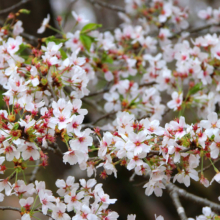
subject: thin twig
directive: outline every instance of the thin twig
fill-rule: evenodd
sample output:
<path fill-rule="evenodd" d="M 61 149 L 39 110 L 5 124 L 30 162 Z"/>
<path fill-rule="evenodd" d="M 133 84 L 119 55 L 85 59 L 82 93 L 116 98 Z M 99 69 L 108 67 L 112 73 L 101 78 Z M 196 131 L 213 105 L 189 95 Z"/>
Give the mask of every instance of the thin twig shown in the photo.
<path fill-rule="evenodd" d="M 85 98 L 90 97 L 102 94 L 106 92 L 109 92 L 109 89 L 103 89 L 101 90 L 100 90 L 96 92 L 90 93 L 90 94 L 86 96 L 87 97 Z"/>
<path fill-rule="evenodd" d="M 50 88 L 52 95 L 55 101 L 57 101 L 57 98 L 54 91 L 52 86 L 50 82 L 48 80 L 48 84 Z"/>
<path fill-rule="evenodd" d="M 202 27 L 193 28 L 189 30 L 187 31 L 192 34 L 192 33 L 196 33 L 212 27 L 213 26 L 217 26 L 220 24 L 207 24 L 209 25 L 200 26 Z M 169 37 L 169 39 L 174 39 L 179 37 L 179 35 L 183 32 L 181 31 L 179 32 L 174 34 L 173 36 Z"/>
<path fill-rule="evenodd" d="M 102 94 L 106 92 L 109 92 L 110 89 L 109 88 L 105 88 L 96 92 L 91 93 L 87 96 L 85 98 L 94 96 Z M 151 86 L 156 84 L 156 82 L 151 82 L 149 83 L 140 84 L 139 87 L 140 88 L 141 88 L 145 86 Z"/>
<path fill-rule="evenodd" d="M 157 84 L 156 82 L 151 82 L 149 83 L 144 83 L 139 85 L 139 89 L 140 88 L 147 86 L 151 86 Z"/>
<path fill-rule="evenodd" d="M 155 155 L 159 155 L 162 153 L 160 151 L 152 150 L 148 153 L 147 158 L 150 157 L 154 156 Z M 183 153 L 184 153 L 190 150 L 191 150 L 190 146 L 189 148 L 184 149 L 178 152 Z"/>
<path fill-rule="evenodd" d="M 10 12 L 24 4 L 32 0 L 21 0 L 21 1 L 7 8 L 0 11 L 0 15 L 2 15 Z"/>
<path fill-rule="evenodd" d="M 13 179 L 16 175 L 16 172 L 13 172 L 15 173 L 11 176 L 10 176 L 9 180 Z"/>
<path fill-rule="evenodd" d="M 60 154 L 64 155 L 63 154 L 62 151 L 60 149 L 58 144 L 57 143 L 53 143 L 56 150 L 60 152 Z"/>
<path fill-rule="evenodd" d="M 113 11 L 119 12 L 123 12 L 124 14 L 125 10 L 125 9 L 116 5 L 109 4 L 105 2 L 97 0 L 88 0 L 91 4 L 96 5 L 98 5 L 105 8 L 109 9 Z"/>
<path fill-rule="evenodd" d="M 162 116 L 163 117 L 172 110 L 168 108 L 164 113 Z"/>
<path fill-rule="evenodd" d="M 3 211 L 7 210 L 16 211 L 21 213 L 21 209 L 19 208 L 8 206 L 0 206 L 0 210 Z M 36 209 L 33 211 L 37 211 L 43 214 L 41 209 Z M 51 218 L 51 215 L 47 214 L 44 216 L 47 216 Z"/>
<path fill-rule="evenodd" d="M 53 144 L 55 145 L 51 146 L 47 146 L 49 147 L 45 148 L 45 151 L 49 150 L 50 151 L 51 151 L 61 157 L 63 157 L 63 153 L 62 152 L 58 146 L 58 144 L 54 143 Z"/>
<path fill-rule="evenodd" d="M 21 210 L 19 208 L 7 206 L 0 206 L 0 210 L 5 211 L 5 210 L 9 210 L 21 212 Z"/>
<path fill-rule="evenodd" d="M 82 99 L 83 103 L 84 103 L 92 107 L 101 113 L 104 114 L 104 111 L 102 109 L 96 102 L 88 100 L 84 98 Z"/>
<path fill-rule="evenodd" d="M 110 116 L 115 114 L 116 112 L 117 114 L 117 111 L 113 111 L 113 112 L 108 113 L 102 116 L 93 122 L 91 123 L 87 123 L 83 124 L 83 129 L 89 128 L 93 129 L 95 126 L 94 125 L 98 123 L 100 121 L 104 119 L 109 117 Z M 103 129 L 102 131 L 104 131 Z"/>
<path fill-rule="evenodd" d="M 110 88 L 111 82 L 108 82 L 103 89 L 100 90 L 96 92 L 91 93 L 87 96 L 85 98 L 94 96 L 102 94 L 106 92 L 109 92 Z"/>
<path fill-rule="evenodd" d="M 151 115 L 147 114 L 139 118 L 136 119 L 139 121 L 146 118 L 149 118 L 150 116 Z M 171 109 L 167 109 L 161 117 L 163 117 L 168 113 L 172 110 Z"/>
<path fill-rule="evenodd" d="M 33 181 L 36 179 L 36 175 L 40 167 L 39 164 L 40 164 L 40 160 L 39 158 L 36 162 L 35 166 L 36 164 L 36 166 L 32 172 L 32 174 L 29 180 L 29 183 L 35 182 Z"/>
<path fill-rule="evenodd" d="M 52 143 L 54 144 L 54 148 L 62 155 L 63 155 L 62 151 L 60 150 L 59 145 L 55 142 L 56 143 Z"/>
<path fill-rule="evenodd" d="M 68 15 L 70 14 L 72 10 L 73 4 L 74 4 L 79 0 L 73 0 L 71 1 L 70 1 L 68 6 L 67 9 L 66 15 L 64 19 L 63 20 L 62 27 L 64 28 L 66 24 L 68 19 Z"/>
<path fill-rule="evenodd" d="M 209 25 L 205 25 L 200 27 L 194 28 L 188 31 L 191 33 L 196 33 L 205 29 L 211 28 L 212 26 L 216 26 L 212 24 L 207 24 Z"/>
<path fill-rule="evenodd" d="M 129 179 L 130 182 L 134 181 L 134 177 L 136 176 L 136 173 L 134 172 Z"/>
<path fill-rule="evenodd" d="M 111 112 L 107 114 L 102 116 L 93 122 L 92 121 L 91 125 L 95 125 L 96 124 L 100 121 L 110 116 L 115 114 L 116 113 L 118 112 L 116 111 L 112 111 L 114 112 Z"/>
<path fill-rule="evenodd" d="M 23 33 L 19 34 L 31 43 L 37 43 L 38 42 L 38 38 L 32 35 L 25 33 Z"/>
<path fill-rule="evenodd" d="M 212 167 L 214 166 L 211 164 L 209 164 L 209 165 L 203 168 L 203 172 L 207 170 Z M 220 158 L 215 161 L 212 163 L 214 164 L 220 161 Z M 200 170 L 197 172 L 200 173 L 202 171 Z"/>

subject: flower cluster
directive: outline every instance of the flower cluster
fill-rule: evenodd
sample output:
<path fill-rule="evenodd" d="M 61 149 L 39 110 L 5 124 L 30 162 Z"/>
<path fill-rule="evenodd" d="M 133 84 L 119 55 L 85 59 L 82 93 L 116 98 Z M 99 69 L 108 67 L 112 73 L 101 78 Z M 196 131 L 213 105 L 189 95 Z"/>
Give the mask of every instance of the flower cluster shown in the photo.
<path fill-rule="evenodd" d="M 14 194 L 18 195 L 19 199 L 19 203 L 21 207 L 22 220 L 27 220 L 31 218 L 34 214 L 40 210 L 44 215 L 49 215 L 48 213 L 50 212 L 53 219 L 67 220 L 71 219 L 70 215 L 66 213 L 74 211 L 76 213 L 72 220 L 87 219 L 104 219 L 102 220 L 111 219 L 113 220 L 118 218 L 118 214 L 115 212 L 108 209 L 108 206 L 115 203 L 116 199 L 110 199 L 109 195 L 105 194 L 102 188 L 102 184 L 95 184 L 97 183 L 95 179 L 90 179 L 87 181 L 84 179 L 80 179 L 80 184 L 75 182 L 75 177 L 69 176 L 66 181 L 59 179 L 56 181 L 56 185 L 58 188 L 57 193 L 60 197 L 55 197 L 52 192 L 52 191 L 45 188 L 45 181 L 35 181 L 35 184 L 32 183 L 27 185 L 24 181 L 18 180 L 15 184 L 11 185 L 10 182 L 5 181 L 1 182 L 1 190 L 5 189 L 5 191 L 8 196 Z M 35 203 L 39 200 L 39 204 Z"/>
<path fill-rule="evenodd" d="M 48 167 L 48 156 L 47 152 L 51 151 L 61 156 L 63 163 L 73 165 L 77 164 L 81 170 L 86 170 L 88 177 L 99 174 L 103 179 L 112 174 L 117 178 L 119 165 L 137 175 L 147 177 L 144 187 L 146 195 L 162 196 L 163 190 L 169 184 L 177 182 L 189 187 L 192 181 L 198 181 L 206 187 L 210 186 L 213 181 L 220 182 L 220 172 L 215 165 L 220 153 L 220 121 L 218 111 L 220 103 L 220 37 L 215 34 L 209 34 L 189 39 L 190 33 L 180 32 L 188 27 L 188 11 L 175 2 L 166 0 L 152 0 L 147 3 L 141 0 L 125 0 L 125 13 L 118 13 L 123 22 L 121 27 L 114 30 L 102 32 L 98 30 L 102 25 L 89 22 L 84 16 L 71 12 L 75 22 L 74 29 L 80 24 L 85 24 L 81 29 L 65 33 L 61 30 L 56 30 L 60 36 L 50 36 L 42 39 L 37 47 L 30 44 L 21 36 L 24 31 L 22 24 L 17 17 L 23 10 L 10 15 L 0 30 L 0 84 L 3 90 L 4 105 L 0 111 L 0 173 L 2 177 L 0 181 L 0 202 L 4 201 L 4 196 L 16 195 L 19 199 L 21 220 L 30 220 L 37 211 L 53 219 L 67 220 L 71 219 L 104 220 L 117 219 L 119 215 L 108 208 L 110 204 L 114 204 L 117 199 L 110 199 L 95 179 L 86 180 L 82 179 L 77 184 L 74 177 L 68 177 L 66 181 L 59 179 L 56 183 L 58 196 L 54 196 L 51 190 L 45 189 L 45 182 L 34 181 L 38 167 Z M 198 12 L 199 17 L 214 25 L 219 24 L 219 10 L 209 8 Z M 204 207 L 203 214 L 195 219 L 211 219 L 216 217 L 209 207 Z M 213 167 L 215 174 L 210 182 L 204 172 L 207 161 Z M 49 14 L 37 31 L 40 35 L 47 28 L 54 28 L 49 25 L 50 16 Z M 30 183 L 25 180 L 26 168 L 34 167 Z M 85 124 L 85 116 L 91 117 L 91 108 L 95 108 L 95 120 Z M 195 115 L 189 119 L 185 116 L 186 110 Z M 129 215 L 127 220 L 134 220 L 137 215 Z M 61 16 L 58 20 L 58 25 L 63 25 Z M 163 220 L 162 216 L 154 217 L 158 220 Z M 172 120 L 164 117 L 169 113 Z M 62 152 L 58 143 L 63 144 Z M 24 177 L 20 178 L 21 172 Z"/>
<path fill-rule="evenodd" d="M 202 211 L 203 215 L 198 216 L 197 218 L 196 216 L 196 220 L 202 220 L 214 219 L 218 218 L 218 215 L 213 212 L 212 211 L 210 207 L 203 207 Z M 188 218 L 188 220 L 195 220 L 194 218 Z"/>

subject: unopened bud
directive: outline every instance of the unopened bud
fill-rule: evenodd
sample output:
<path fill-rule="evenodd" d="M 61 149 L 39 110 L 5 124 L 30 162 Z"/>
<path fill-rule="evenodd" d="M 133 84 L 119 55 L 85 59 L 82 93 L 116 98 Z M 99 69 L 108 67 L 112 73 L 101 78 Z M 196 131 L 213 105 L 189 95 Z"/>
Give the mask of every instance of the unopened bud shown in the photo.
<path fill-rule="evenodd" d="M 9 116 L 8 114 L 8 119 L 10 122 L 14 122 L 15 120 L 15 115 L 14 114 L 10 114 Z"/>
<path fill-rule="evenodd" d="M 36 65 L 38 62 L 37 58 L 33 58 L 32 61 L 32 65 Z"/>
<path fill-rule="evenodd" d="M 57 16 L 57 18 L 56 19 L 59 25 L 61 24 L 62 18 L 61 16 Z"/>
<path fill-rule="evenodd" d="M 8 16 L 8 19 L 14 19 L 15 18 L 15 14 L 14 13 L 10 13 Z"/>
<path fill-rule="evenodd" d="M 20 13 L 26 14 L 30 14 L 30 10 L 24 9 L 20 9 L 19 12 Z"/>
<path fill-rule="evenodd" d="M 47 78 L 42 78 L 41 80 L 41 84 L 44 86 L 45 86 L 49 83 L 48 82 Z"/>
<path fill-rule="evenodd" d="M 48 67 L 43 65 L 40 67 L 40 70 L 42 74 L 43 75 L 47 75 L 48 71 Z"/>

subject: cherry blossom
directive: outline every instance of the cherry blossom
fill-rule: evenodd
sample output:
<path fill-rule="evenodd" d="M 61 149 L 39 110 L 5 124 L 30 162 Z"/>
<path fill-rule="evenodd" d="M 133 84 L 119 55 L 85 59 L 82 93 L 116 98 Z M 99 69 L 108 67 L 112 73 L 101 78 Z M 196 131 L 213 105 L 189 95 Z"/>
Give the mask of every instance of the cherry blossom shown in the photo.
<path fill-rule="evenodd" d="M 35 144 L 33 143 L 24 143 L 17 149 L 22 152 L 22 156 L 24 160 L 26 160 L 32 158 L 30 159 L 36 160 L 40 158 L 40 155 L 39 150 Z"/>
<path fill-rule="evenodd" d="M 66 182 L 63 180 L 57 180 L 56 182 L 56 186 L 60 188 L 57 192 L 60 196 L 63 196 L 69 192 L 74 189 L 76 189 L 80 186 L 79 185 L 78 183 L 74 183 L 75 179 L 75 177 L 73 177 L 69 176 L 66 181 Z"/>
<path fill-rule="evenodd" d="M 155 214 L 155 220 L 164 220 L 164 217 L 160 215 L 160 216 L 157 217 Z"/>
<path fill-rule="evenodd" d="M 44 19 L 41 26 L 37 31 L 38 34 L 42 34 L 45 30 L 48 24 L 49 24 L 50 19 L 50 15 L 49 13 L 45 19 L 44 17 Z"/>
<path fill-rule="evenodd" d="M 18 20 L 14 26 L 13 31 L 13 35 L 15 35 L 16 36 L 21 34 L 24 30 L 22 26 L 23 24 L 23 22 L 19 20 L 19 22 Z"/>
<path fill-rule="evenodd" d="M 48 210 L 48 209 L 52 209 L 54 206 L 55 205 L 51 202 L 55 202 L 56 201 L 54 196 L 48 194 L 43 191 L 45 190 L 40 190 L 39 195 L 40 201 L 42 205 L 42 211 L 44 215 L 46 215 Z"/>
<path fill-rule="evenodd" d="M 209 7 L 205 10 L 202 10 L 198 12 L 198 16 L 202 19 L 209 20 L 212 16 L 212 9 L 213 8 Z"/>
<path fill-rule="evenodd" d="M 69 215 L 66 212 L 65 214 L 66 209 L 66 205 L 65 204 L 61 202 L 57 202 L 56 207 L 55 205 L 52 209 L 52 218 L 62 220 L 69 220 L 71 219 Z"/>
<path fill-rule="evenodd" d="M 7 180 L 9 179 L 2 179 L 4 180 L 0 180 L 0 192 L 4 190 L 5 190 L 5 193 L 8 197 L 11 193 L 12 189 L 11 183 Z"/>
<path fill-rule="evenodd" d="M 181 92 L 180 94 L 176 92 L 173 92 L 172 95 L 172 99 L 174 100 L 169 101 L 167 104 L 167 105 L 170 109 L 174 109 L 174 111 L 180 108 L 182 104 L 183 99 L 183 95 Z"/>
<path fill-rule="evenodd" d="M 86 19 L 86 17 L 85 19 L 83 15 L 77 15 L 75 11 L 72 11 L 72 14 L 75 19 L 78 23 L 87 23 L 90 21 Z"/>
<path fill-rule="evenodd" d="M 220 101 L 220 88 L 218 71 L 220 56 L 220 37 L 215 33 L 220 20 L 220 9 L 207 8 L 198 12 L 198 17 L 208 24 L 197 36 L 193 35 L 193 28 L 183 32 L 189 25 L 187 19 L 190 15 L 188 9 L 181 6 L 175 1 L 163 0 L 151 0 L 147 3 L 141 0 L 125 0 L 125 9 L 118 8 L 124 13 L 118 13 L 123 22 L 116 30 L 104 31 L 97 28 L 101 25 L 93 23 L 85 24 L 89 22 L 83 15 L 79 15 L 72 11 L 74 20 L 72 30 L 66 33 L 60 26 L 62 17 L 58 17 L 59 29 L 49 26 L 50 14 L 47 15 L 37 33 L 43 33 L 47 27 L 59 32 L 59 37 L 55 36 L 39 39 L 40 44 L 36 47 L 29 42 L 18 16 L 23 11 L 9 15 L 7 22 L 2 24 L 0 31 L 0 82 L 3 93 L 4 109 L 0 110 L 0 174 L 5 174 L 0 180 L 0 201 L 4 200 L 5 195 L 18 197 L 21 208 L 21 220 L 30 220 L 38 212 L 51 218 L 65 220 L 73 219 L 104 220 L 115 220 L 119 218 L 119 214 L 111 210 L 117 199 L 113 199 L 103 189 L 96 175 L 104 179 L 111 175 L 117 178 L 126 168 L 131 174 L 131 180 L 139 181 L 141 177 L 145 180 L 142 191 L 148 196 L 154 194 L 160 198 L 165 190 L 169 190 L 167 184 L 173 186 L 173 191 L 180 195 L 181 189 L 176 190 L 176 183 L 190 187 L 192 180 L 208 188 L 215 181 L 220 182 L 219 170 L 215 164 L 219 157 L 220 141 L 220 126 L 218 109 Z M 61 176 L 54 184 L 58 187 L 56 194 L 47 188 L 44 181 L 34 181 L 39 168 L 50 166 L 49 158 L 55 153 L 64 164 L 75 165 L 81 170 L 86 170 L 88 176 L 94 179 L 80 179 L 77 184 L 77 176 L 68 176 L 65 181 Z M 209 207 L 204 207 L 202 215 L 195 217 L 199 220 L 217 217 Z M 207 173 L 206 165 L 215 170 L 215 176 Z M 128 220 L 136 220 L 136 215 L 128 215 Z M 155 220 L 164 220 L 162 216 L 155 216 Z M 25 177 L 28 172 L 32 172 L 30 176 Z M 37 206 L 34 201 L 40 201 Z M 210 25 L 214 31 L 209 30 Z M 22 52 L 25 48 L 25 56 Z"/>

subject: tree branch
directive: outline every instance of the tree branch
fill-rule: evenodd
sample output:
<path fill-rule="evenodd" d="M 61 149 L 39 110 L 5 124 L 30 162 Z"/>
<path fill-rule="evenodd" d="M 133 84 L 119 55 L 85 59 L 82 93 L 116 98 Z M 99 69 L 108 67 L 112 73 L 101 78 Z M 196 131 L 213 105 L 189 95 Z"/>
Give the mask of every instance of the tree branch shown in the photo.
<path fill-rule="evenodd" d="M 109 4 L 105 2 L 97 0 L 88 0 L 91 4 L 96 5 L 94 6 L 98 5 L 105 8 L 118 12 L 123 12 L 124 14 L 125 10 L 125 9 L 116 5 Z"/>
<path fill-rule="evenodd" d="M 21 33 L 20 35 L 26 39 L 31 43 L 37 43 L 38 42 L 38 38 L 32 35 L 25 33 Z"/>
<path fill-rule="evenodd" d="M 7 210 L 16 211 L 21 213 L 21 209 L 19 208 L 8 206 L 0 206 L 0 210 L 4 211 Z M 33 211 L 38 211 L 44 215 L 41 210 L 42 209 L 36 209 Z M 51 215 L 47 214 L 44 216 L 47 216 L 51 218 Z"/>
<path fill-rule="evenodd" d="M 186 199 L 196 202 L 196 203 L 201 205 L 204 206 L 209 206 L 213 211 L 220 212 L 220 205 L 211 201 L 207 200 L 209 199 L 203 198 L 202 198 L 193 194 L 190 193 L 183 189 L 182 189 L 171 183 L 170 183 L 165 187 L 169 187 L 177 193 L 178 193 L 178 195 Z"/>
<path fill-rule="evenodd" d="M 40 167 L 39 164 L 40 164 L 40 160 L 39 158 L 36 162 L 35 166 L 36 164 L 36 166 L 32 172 L 31 176 L 29 180 L 29 183 L 31 183 L 36 179 L 36 175 Z"/>
<path fill-rule="evenodd" d="M 155 150 L 151 150 L 147 155 L 147 158 L 151 158 L 153 156 L 158 155 L 159 156 L 161 154 L 160 151 Z M 183 153 L 184 153 L 190 150 L 191 150 L 190 146 L 189 148 L 184 149 L 178 152 Z"/>
<path fill-rule="evenodd" d="M 116 111 L 112 111 L 114 112 L 111 112 L 107 114 L 102 116 L 90 124 L 94 125 L 98 123 L 100 121 L 118 112 Z"/>
<path fill-rule="evenodd" d="M 186 190 L 182 189 L 181 189 L 177 187 L 177 191 L 179 195 L 180 196 L 189 200 L 196 202 L 197 204 L 208 206 L 214 211 L 220 212 L 220 205 L 211 201 L 207 200 L 209 199 L 203 198 L 202 198 L 193 194 L 187 192 Z"/>
<path fill-rule="evenodd" d="M 9 210 L 21 212 L 21 210 L 19 208 L 7 206 L 0 206 L 0 210 L 5 211 L 5 210 Z"/>
<path fill-rule="evenodd" d="M 205 25 L 200 27 L 194 28 L 188 31 L 191 33 L 195 33 L 201 31 L 205 29 L 207 29 L 213 26 L 216 26 L 212 24 L 207 24 L 209 25 Z"/>
<path fill-rule="evenodd" d="M 21 1 L 7 8 L 0 11 L 0 15 L 2 15 L 10 12 L 24 4 L 32 0 L 21 0 Z"/>
<path fill-rule="evenodd" d="M 85 98 L 94 96 L 102 94 L 106 92 L 109 92 L 109 88 L 105 88 L 96 92 L 90 93 L 89 95 L 85 96 Z M 151 82 L 149 83 L 140 84 L 139 87 L 140 88 L 141 88 L 145 86 L 151 86 L 157 84 L 156 82 Z"/>
<path fill-rule="evenodd" d="M 180 202 L 178 194 L 175 190 L 175 188 L 171 185 L 173 184 L 170 184 L 166 185 L 166 187 L 174 204 L 174 205 L 176 208 L 178 214 L 181 220 L 187 220 L 187 215 L 186 217 L 185 211 Z"/>
<path fill-rule="evenodd" d="M 213 26 L 219 26 L 219 24 L 207 24 L 209 25 L 200 26 L 202 27 L 193 28 L 187 31 L 190 33 L 190 34 L 199 32 L 206 29 L 211 28 Z M 181 31 L 177 33 L 173 33 L 175 34 L 168 39 L 174 39 L 179 37 L 179 35 L 183 32 Z"/>
<path fill-rule="evenodd" d="M 58 153 L 59 151 L 59 154 L 63 156 L 63 154 L 59 147 L 59 146 L 56 142 L 52 144 L 54 144 L 54 148 Z"/>
<path fill-rule="evenodd" d="M 90 97 L 102 94 L 106 92 L 109 92 L 109 89 L 103 89 L 101 90 L 100 90 L 96 92 L 90 93 L 90 94 L 86 96 L 87 97 L 85 98 Z"/>
<path fill-rule="evenodd" d="M 147 86 L 151 86 L 157 84 L 156 82 L 151 82 L 149 83 L 144 83 L 139 85 L 139 89 L 140 88 Z"/>
<path fill-rule="evenodd" d="M 83 98 L 83 100 L 82 98 L 83 103 L 87 104 L 89 107 L 93 107 L 95 109 L 99 112 L 103 114 L 105 113 L 102 109 L 96 102 L 88 100 Z"/>
<path fill-rule="evenodd" d="M 49 146 L 46 148 L 42 150 L 47 151 L 51 151 L 61 157 L 63 157 L 63 154 L 59 147 L 57 143 L 53 143 L 53 146 Z"/>
<path fill-rule="evenodd" d="M 64 28 L 66 24 L 68 19 L 68 15 L 71 13 L 73 5 L 79 0 L 72 0 L 71 2 L 70 0 L 67 10 L 66 15 L 63 20 L 62 27 Z"/>

